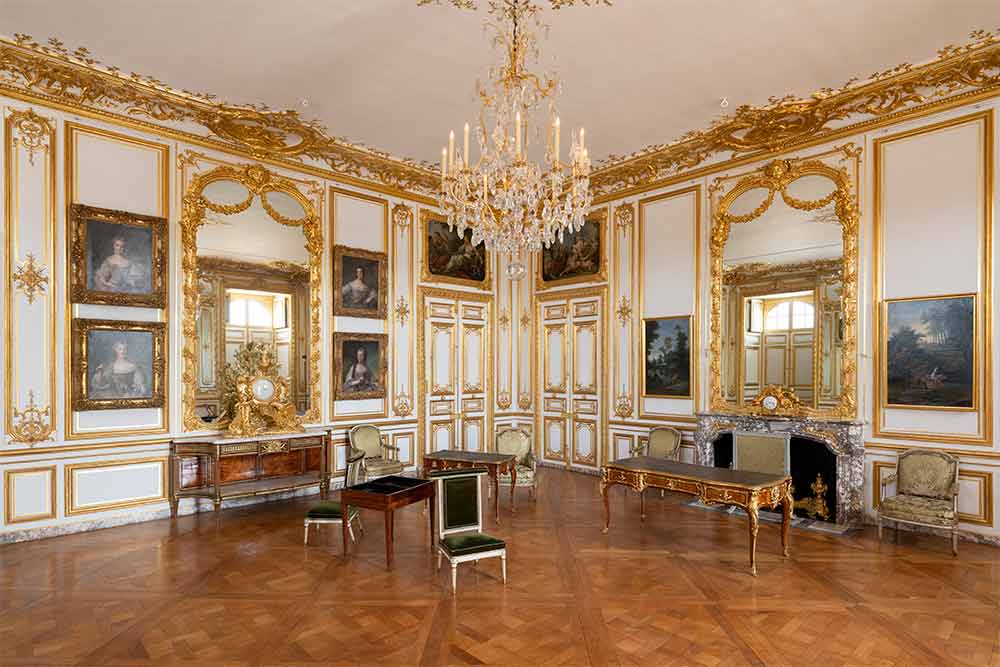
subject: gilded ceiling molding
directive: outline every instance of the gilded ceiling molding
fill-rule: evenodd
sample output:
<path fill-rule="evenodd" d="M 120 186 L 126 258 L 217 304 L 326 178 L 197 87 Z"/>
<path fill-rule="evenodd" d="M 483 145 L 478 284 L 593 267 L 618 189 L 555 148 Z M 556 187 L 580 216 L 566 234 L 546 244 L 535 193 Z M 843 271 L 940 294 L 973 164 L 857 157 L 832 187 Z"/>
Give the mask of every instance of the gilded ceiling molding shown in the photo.
<path fill-rule="evenodd" d="M 439 179 L 435 170 L 411 160 L 393 157 L 385 153 L 332 136 L 318 122 L 304 120 L 293 110 L 273 110 L 265 106 L 243 106 L 226 104 L 209 95 L 173 89 L 157 79 L 133 73 L 126 75 L 118 68 L 101 64 L 83 47 L 70 52 L 59 40 L 50 39 L 45 46 L 22 34 L 15 34 L 14 41 L 0 37 L 0 89 L 25 91 L 52 101 L 76 107 L 122 112 L 133 118 L 141 117 L 160 123 L 196 123 L 216 138 L 261 159 L 310 159 L 323 163 L 338 173 L 377 182 L 390 187 L 424 193 L 435 193 Z"/>
<path fill-rule="evenodd" d="M 650 146 L 628 156 L 612 156 L 591 173 L 591 187 L 596 195 L 604 195 L 639 186 L 697 166 L 722 152 L 731 152 L 729 159 L 748 154 L 777 152 L 830 133 L 845 121 L 862 118 L 881 118 L 962 93 L 983 92 L 1000 87 L 1000 32 L 976 31 L 970 34 L 971 43 L 961 46 L 947 46 L 939 50 L 937 60 L 916 67 L 907 63 L 872 75 L 865 80 L 852 79 L 837 89 L 823 88 L 804 99 L 790 95 L 773 99 L 765 106 L 742 105 L 731 115 L 716 122 L 707 129 L 689 132 L 673 143 Z"/>

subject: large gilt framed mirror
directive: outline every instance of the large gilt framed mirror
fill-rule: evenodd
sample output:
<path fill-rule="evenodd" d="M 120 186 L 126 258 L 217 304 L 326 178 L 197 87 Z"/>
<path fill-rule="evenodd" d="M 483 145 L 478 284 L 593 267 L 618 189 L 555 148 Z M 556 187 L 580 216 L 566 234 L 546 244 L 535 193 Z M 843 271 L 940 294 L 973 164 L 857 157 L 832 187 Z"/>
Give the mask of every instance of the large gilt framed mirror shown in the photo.
<path fill-rule="evenodd" d="M 312 201 L 299 189 L 298 184 L 258 165 L 222 165 L 192 177 L 184 197 L 181 227 L 183 291 L 183 421 L 185 430 L 224 429 L 233 419 L 234 406 L 227 378 L 244 365 L 247 354 L 265 347 L 273 356 L 277 375 L 287 380 L 289 399 L 303 424 L 321 420 L 320 329 L 320 304 L 323 243 L 320 218 Z"/>
<path fill-rule="evenodd" d="M 856 356 L 858 231 L 859 213 L 849 171 L 816 158 L 800 160 L 776 160 L 733 181 L 719 178 L 710 191 L 713 224 L 710 241 L 711 320 L 710 325 L 710 407 L 718 412 L 831 419 L 854 419 L 856 415 Z"/>

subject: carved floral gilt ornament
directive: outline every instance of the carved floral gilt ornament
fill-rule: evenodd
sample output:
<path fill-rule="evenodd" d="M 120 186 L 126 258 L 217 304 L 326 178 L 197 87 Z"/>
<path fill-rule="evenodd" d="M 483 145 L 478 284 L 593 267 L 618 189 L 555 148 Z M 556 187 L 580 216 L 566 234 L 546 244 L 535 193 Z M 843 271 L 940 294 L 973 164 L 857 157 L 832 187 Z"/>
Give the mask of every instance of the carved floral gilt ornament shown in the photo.
<path fill-rule="evenodd" d="M 25 261 L 20 263 L 17 268 L 12 274 L 15 289 L 23 293 L 29 304 L 33 303 L 38 296 L 45 293 L 50 279 L 46 274 L 46 266 L 36 262 L 34 254 L 28 253 Z"/>
<path fill-rule="evenodd" d="M 28 390 L 28 403 L 24 411 L 12 406 L 12 415 L 13 423 L 8 432 L 13 442 L 32 445 L 50 438 L 55 430 L 51 422 L 50 406 L 41 407 L 36 404 L 34 390 Z"/>
<path fill-rule="evenodd" d="M 615 413 L 618 417 L 627 418 L 632 416 L 634 407 L 632 397 L 626 394 L 620 394 L 615 401 Z"/>
<path fill-rule="evenodd" d="M 30 109 L 22 111 L 12 111 L 9 115 L 15 134 L 15 139 L 28 153 L 29 164 L 34 166 L 35 153 L 39 151 L 49 151 L 49 137 L 53 136 L 53 128 L 50 120 L 41 116 Z"/>

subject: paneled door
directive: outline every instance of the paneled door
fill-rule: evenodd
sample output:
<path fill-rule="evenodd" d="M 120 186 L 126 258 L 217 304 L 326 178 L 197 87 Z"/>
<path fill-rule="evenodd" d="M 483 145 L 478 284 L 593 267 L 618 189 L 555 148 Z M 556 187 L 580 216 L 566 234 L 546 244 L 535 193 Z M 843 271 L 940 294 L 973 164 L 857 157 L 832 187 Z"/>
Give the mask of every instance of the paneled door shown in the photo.
<path fill-rule="evenodd" d="M 488 297 L 456 291 L 424 289 L 420 292 L 423 334 L 420 339 L 418 352 L 422 361 L 420 388 L 422 405 L 421 418 L 425 452 L 447 449 L 461 449 L 469 451 L 488 451 L 492 449 L 488 436 L 492 429 L 492 394 L 491 387 L 492 367 L 490 351 L 489 306 Z"/>
<path fill-rule="evenodd" d="M 605 330 L 603 325 L 604 307 L 604 291 L 588 290 L 539 297 L 537 314 L 540 322 L 541 344 L 538 351 L 539 357 L 541 405 L 540 422 L 535 429 L 542 437 L 541 455 L 544 461 L 564 463 L 568 467 L 598 469 L 602 460 L 603 442 L 604 358 L 603 345 Z"/>

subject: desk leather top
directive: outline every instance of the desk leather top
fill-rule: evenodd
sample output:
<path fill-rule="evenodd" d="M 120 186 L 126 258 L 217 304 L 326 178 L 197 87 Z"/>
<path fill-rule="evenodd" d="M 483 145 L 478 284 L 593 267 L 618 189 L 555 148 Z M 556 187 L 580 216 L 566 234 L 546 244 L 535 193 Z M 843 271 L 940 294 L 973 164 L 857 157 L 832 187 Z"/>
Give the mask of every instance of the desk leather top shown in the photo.
<path fill-rule="evenodd" d="M 616 460 L 608 463 L 603 467 L 635 472 L 658 473 L 695 480 L 751 489 L 766 488 L 790 479 L 790 476 L 767 474 L 679 462 L 647 456 L 637 456 Z"/>
<path fill-rule="evenodd" d="M 503 463 L 517 457 L 515 454 L 472 452 L 460 450 L 440 450 L 424 455 L 424 459 L 436 459 L 446 461 L 455 461 L 477 463 L 492 463 L 496 464 Z"/>

